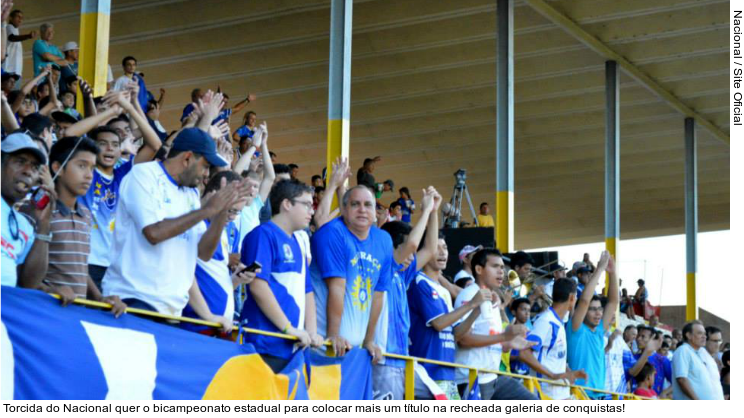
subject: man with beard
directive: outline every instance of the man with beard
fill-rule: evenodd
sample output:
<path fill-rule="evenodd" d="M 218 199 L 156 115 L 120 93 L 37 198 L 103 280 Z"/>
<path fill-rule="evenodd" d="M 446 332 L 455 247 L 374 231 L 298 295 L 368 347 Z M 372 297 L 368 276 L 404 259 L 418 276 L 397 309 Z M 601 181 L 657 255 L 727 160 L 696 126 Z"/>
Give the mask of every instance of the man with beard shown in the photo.
<path fill-rule="evenodd" d="M 225 224 L 215 221 L 207 228 L 202 220 L 228 216 L 228 212 L 247 192 L 246 182 L 232 182 L 213 195 L 201 206 L 197 187 L 209 173 L 210 166 L 224 167 L 228 164 L 217 152 L 215 143 L 206 131 L 196 128 L 188 128 L 181 131 L 175 140 L 166 161 L 144 163 L 133 167 L 120 186 L 120 198 L 113 238 L 111 264 L 103 279 L 103 291 L 105 295 L 118 294 L 128 306 L 178 316 L 189 301 L 189 291 L 196 283 L 194 276 L 197 256 L 206 262 L 213 256 Z"/>

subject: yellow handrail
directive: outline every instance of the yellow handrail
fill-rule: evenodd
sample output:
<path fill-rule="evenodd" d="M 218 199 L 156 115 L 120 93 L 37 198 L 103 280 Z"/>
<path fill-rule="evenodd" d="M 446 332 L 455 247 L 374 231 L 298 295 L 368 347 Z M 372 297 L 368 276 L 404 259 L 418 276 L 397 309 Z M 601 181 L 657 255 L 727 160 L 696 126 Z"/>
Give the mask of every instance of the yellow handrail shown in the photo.
<path fill-rule="evenodd" d="M 611 395 L 613 400 L 621 397 L 638 400 L 651 400 L 653 399 L 633 394 L 625 394 L 577 385 L 572 385 L 564 381 L 557 381 L 531 376 L 520 375 L 502 371 L 478 368 L 461 364 L 389 353 L 382 353 L 385 357 L 397 359 L 406 361 L 405 386 L 406 399 L 413 399 L 414 392 L 413 388 L 415 376 L 415 363 L 425 363 L 455 368 L 468 369 L 471 376 L 473 372 L 490 373 L 522 379 L 529 379 L 535 382 L 543 382 L 558 386 L 565 386 L 582 390 Z M 158 312 L 128 307 L 125 312 L 156 318 L 207 326 L 215 328 L 222 328 L 220 323 L 193 318 L 164 314 Z M 245 327 L 233 326 L 233 331 L 243 331 L 255 334 L 290 340 L 298 340 L 295 336 Z M 79 305 L 111 310 L 112 306 L 107 303 L 77 298 L 72 302 Z M 54 298 L 61 299 L 58 294 L 49 294 Z M 332 343 L 325 341 L 324 345 L 330 348 Z"/>

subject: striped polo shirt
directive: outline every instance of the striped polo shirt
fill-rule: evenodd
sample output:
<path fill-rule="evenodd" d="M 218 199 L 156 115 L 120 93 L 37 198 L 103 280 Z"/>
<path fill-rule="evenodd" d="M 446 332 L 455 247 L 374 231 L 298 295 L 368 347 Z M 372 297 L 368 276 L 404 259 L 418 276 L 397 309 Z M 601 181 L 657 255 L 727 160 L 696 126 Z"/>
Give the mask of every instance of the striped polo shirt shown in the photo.
<path fill-rule="evenodd" d="M 49 264 L 45 283 L 61 286 L 69 286 L 79 298 L 86 298 L 87 294 L 88 270 L 88 258 L 90 251 L 90 235 L 92 220 L 89 210 L 82 204 L 76 203 L 74 211 L 68 208 L 58 200 L 54 211 L 52 215 L 51 226 L 52 241 L 49 245 Z"/>

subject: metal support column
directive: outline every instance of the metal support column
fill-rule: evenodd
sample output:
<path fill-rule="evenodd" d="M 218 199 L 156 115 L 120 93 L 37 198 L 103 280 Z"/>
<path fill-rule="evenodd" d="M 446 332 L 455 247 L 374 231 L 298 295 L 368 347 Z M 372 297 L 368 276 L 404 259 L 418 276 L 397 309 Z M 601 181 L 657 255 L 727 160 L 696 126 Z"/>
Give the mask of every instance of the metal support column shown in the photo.
<path fill-rule="evenodd" d="M 686 319 L 690 321 L 698 318 L 697 293 L 696 288 L 698 214 L 697 175 L 697 142 L 695 130 L 695 120 L 687 117 L 684 122 L 685 130 L 685 220 L 686 242 L 686 285 L 687 292 Z"/>
<path fill-rule="evenodd" d="M 503 252 L 510 252 L 514 250 L 514 64 L 514 29 L 513 0 L 497 0 L 497 51 L 496 56 L 497 78 L 497 87 L 496 110 L 497 114 L 496 129 L 496 226 L 495 230 L 497 247 Z"/>
<path fill-rule="evenodd" d="M 108 68 L 108 58 L 111 0 L 82 0 L 81 13 L 78 73 L 78 75 L 88 82 L 92 86 L 94 96 L 102 96 L 106 91 Z M 78 109 L 82 114 L 82 98 L 78 93 Z"/>
<path fill-rule="evenodd" d="M 327 179 L 331 176 L 332 163 L 338 156 L 349 157 L 349 127 L 350 105 L 351 67 L 352 26 L 352 0 L 332 0 L 331 5 L 329 83 L 328 135 L 327 140 Z"/>
<path fill-rule="evenodd" d="M 605 233 L 606 249 L 618 262 L 618 247 L 620 236 L 620 112 L 619 89 L 619 77 L 617 61 L 606 61 L 606 108 L 605 147 Z M 609 275 L 607 275 L 605 285 L 605 296 L 609 287 Z"/>

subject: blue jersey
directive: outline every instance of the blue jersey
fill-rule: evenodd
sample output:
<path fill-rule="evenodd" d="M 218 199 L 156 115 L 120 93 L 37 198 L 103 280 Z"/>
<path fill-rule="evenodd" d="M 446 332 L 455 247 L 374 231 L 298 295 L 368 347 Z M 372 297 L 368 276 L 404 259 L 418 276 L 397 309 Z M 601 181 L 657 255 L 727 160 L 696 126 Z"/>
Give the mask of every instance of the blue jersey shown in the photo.
<path fill-rule="evenodd" d="M 244 137 L 253 138 L 253 136 L 255 132 L 255 130 L 251 130 L 247 125 L 243 125 L 235 131 L 239 136 L 240 138 Z"/>
<path fill-rule="evenodd" d="M 194 103 L 189 103 L 184 107 L 180 121 L 183 122 L 195 109 Z"/>
<path fill-rule="evenodd" d="M 451 296 L 447 290 L 420 271 L 410 286 L 407 294 L 410 312 L 410 324 L 409 339 L 411 343 L 409 350 L 412 356 L 428 358 L 429 359 L 450 362 L 455 362 L 456 347 L 453 332 L 454 324 L 438 331 L 431 326 L 431 321 L 440 316 L 450 313 L 453 309 Z M 455 379 L 455 369 L 426 363 L 422 364 L 432 379 L 450 381 Z"/>
<path fill-rule="evenodd" d="M 406 269 L 401 271 L 402 266 L 394 262 L 391 280 L 385 295 L 382 311 L 378 320 L 375 335 L 375 342 L 384 352 L 403 355 L 408 355 L 408 335 L 410 327 L 410 317 L 407 298 L 407 290 L 411 282 L 415 279 L 417 272 L 417 261 L 415 257 Z M 405 367 L 405 361 L 399 359 L 383 358 L 382 363 L 387 365 L 401 368 Z"/>
<path fill-rule="evenodd" d="M 222 232 L 219 242 L 211 259 L 206 262 L 198 258 L 195 271 L 196 282 L 211 312 L 216 315 L 233 319 L 234 304 L 232 280 L 228 265 L 229 259 L 228 224 Z M 207 329 L 210 327 L 186 323 L 181 323 L 182 328 L 198 331 Z M 189 304 L 183 310 L 184 317 L 200 318 Z M 204 224 L 208 228 L 209 220 L 203 220 Z"/>
<path fill-rule="evenodd" d="M 273 222 L 268 222 L 257 227 L 247 235 L 242 245 L 241 262 L 247 266 L 256 261 L 261 264 L 261 272 L 257 274 L 256 280 L 263 280 L 267 282 L 278 304 L 294 328 L 305 329 L 305 294 L 313 291 L 306 273 L 306 259 L 295 236 L 287 234 Z M 246 341 L 253 344 L 258 352 L 288 359 L 295 349 L 293 341 L 247 333 Z M 246 299 L 242 309 L 241 322 L 250 327 L 273 332 L 281 332 L 261 310 L 251 292 L 247 291 Z"/>
<path fill-rule="evenodd" d="M 216 118 L 212 121 L 212 125 L 214 125 L 224 120 L 227 123 L 229 123 L 229 120 L 232 114 L 232 109 L 230 108 L 226 108 L 228 109 L 223 109 Z"/>
<path fill-rule="evenodd" d="M 86 195 L 78 197 L 78 201 L 88 208 L 92 216 L 91 241 L 91 251 L 88 260 L 89 264 L 106 267 L 110 266 L 110 251 L 112 247 L 116 208 L 118 204 L 119 191 L 120 185 L 124 178 L 132 169 L 134 162 L 134 155 L 128 161 L 115 168 L 113 177 L 108 177 L 97 169 L 94 170 L 92 183 Z"/>
<path fill-rule="evenodd" d="M 401 210 L 402 214 L 401 221 L 407 223 L 411 223 L 411 217 L 412 211 L 415 207 L 414 201 L 411 199 L 405 199 L 401 197 L 397 201 L 401 206 Z"/>
<path fill-rule="evenodd" d="M 312 283 L 315 294 L 318 331 L 323 336 L 327 335 L 327 320 L 326 316 L 328 289 L 325 280 L 331 278 L 342 278 L 346 280 L 346 289 L 344 297 L 344 309 L 338 334 L 345 338 L 354 346 L 360 346 L 364 339 L 371 311 L 373 292 L 386 290 L 391 280 L 393 247 L 390 235 L 376 227 L 370 229 L 368 237 L 364 240 L 359 239 L 349 231 L 340 217 L 323 226 L 312 237 L 312 252 L 313 262 L 311 268 Z"/>

